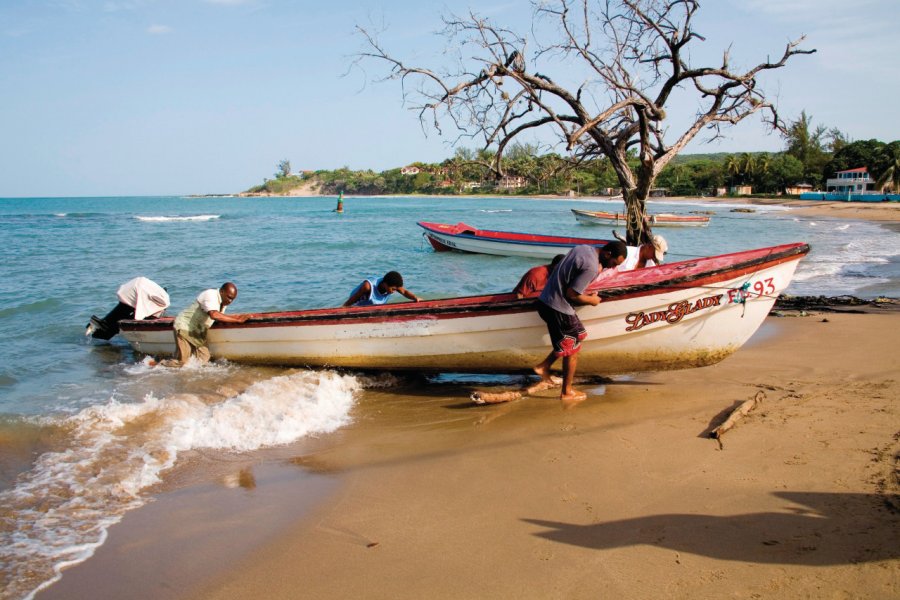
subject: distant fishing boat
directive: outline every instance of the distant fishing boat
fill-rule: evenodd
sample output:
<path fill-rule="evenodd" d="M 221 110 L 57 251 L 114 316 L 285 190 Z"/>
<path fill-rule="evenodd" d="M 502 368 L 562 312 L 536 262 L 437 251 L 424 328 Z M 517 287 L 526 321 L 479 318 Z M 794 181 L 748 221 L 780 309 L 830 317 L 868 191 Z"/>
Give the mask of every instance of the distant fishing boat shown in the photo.
<path fill-rule="evenodd" d="M 574 209 L 570 209 L 579 223 L 595 225 L 596 224 L 602 225 L 627 226 L 627 215 L 623 213 L 614 213 L 599 211 L 590 211 Z M 707 226 L 710 220 L 710 216 L 689 215 L 679 215 L 663 213 L 648 216 L 652 226 Z"/>
<path fill-rule="evenodd" d="M 216 323 L 207 334 L 212 357 L 240 363 L 312 367 L 447 372 L 527 372 L 547 354 L 551 342 L 533 299 L 517 300 L 509 293 L 362 307 L 348 307 L 254 314 L 246 323 Z M 594 282 L 588 289 L 598 291 L 604 300 L 596 306 L 579 306 L 577 312 L 588 332 L 578 359 L 579 375 L 600 375 L 706 366 L 720 361 L 740 348 L 760 326 L 779 294 L 787 287 L 800 260 L 810 251 L 807 244 L 795 243 L 667 264 L 623 273 Z M 169 318 L 145 321 L 126 320 L 119 323 L 122 335 L 137 352 L 156 356 L 174 353 L 173 319 Z"/>
<path fill-rule="evenodd" d="M 455 225 L 425 222 L 416 223 L 425 230 L 424 235 L 436 251 L 457 251 L 505 256 L 515 256 L 546 259 L 551 259 L 558 254 L 565 254 L 575 246 L 584 244 L 598 246 L 606 245 L 611 240 L 545 235 L 503 231 L 481 230 L 464 223 L 459 223 Z"/>

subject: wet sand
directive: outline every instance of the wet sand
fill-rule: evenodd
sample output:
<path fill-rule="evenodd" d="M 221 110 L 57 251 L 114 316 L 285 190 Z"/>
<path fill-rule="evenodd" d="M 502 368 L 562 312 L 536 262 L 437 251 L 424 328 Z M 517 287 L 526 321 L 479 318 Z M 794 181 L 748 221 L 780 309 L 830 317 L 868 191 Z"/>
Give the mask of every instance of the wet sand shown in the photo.
<path fill-rule="evenodd" d="M 299 447 L 278 449 L 224 465 L 204 483 L 179 486 L 177 472 L 155 503 L 128 515 L 93 559 L 76 567 L 37 598 L 121 598 L 174 598 L 190 600 L 300 598 L 900 598 L 900 485 L 898 481 L 900 365 L 896 342 L 900 312 L 870 308 L 870 314 L 817 313 L 806 317 L 769 318 L 751 342 L 724 362 L 707 368 L 582 383 L 590 399 L 567 411 L 552 394 L 501 405 L 472 406 L 465 397 L 477 385 L 408 383 L 398 388 L 365 392 L 352 426 Z M 765 400 L 718 442 L 707 436 L 736 405 L 762 391 Z"/>

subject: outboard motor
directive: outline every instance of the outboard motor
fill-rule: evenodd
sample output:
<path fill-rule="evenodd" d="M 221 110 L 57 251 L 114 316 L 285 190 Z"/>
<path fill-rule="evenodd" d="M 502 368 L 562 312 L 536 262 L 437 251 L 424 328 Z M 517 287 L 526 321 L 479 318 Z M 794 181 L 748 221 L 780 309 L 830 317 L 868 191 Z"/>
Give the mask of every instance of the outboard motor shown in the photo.
<path fill-rule="evenodd" d="M 119 302 L 106 316 L 101 319 L 94 315 L 91 316 L 90 321 L 86 328 L 85 335 L 95 339 L 108 340 L 119 333 L 119 329 L 118 322 L 124 319 L 134 319 L 136 309 L 121 302 Z"/>

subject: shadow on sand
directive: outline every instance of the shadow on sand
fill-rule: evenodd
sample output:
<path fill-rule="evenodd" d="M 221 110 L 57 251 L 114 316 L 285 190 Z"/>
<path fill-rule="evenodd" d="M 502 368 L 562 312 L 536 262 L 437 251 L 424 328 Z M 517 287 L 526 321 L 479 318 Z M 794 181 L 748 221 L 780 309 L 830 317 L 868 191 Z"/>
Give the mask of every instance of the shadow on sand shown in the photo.
<path fill-rule="evenodd" d="M 875 494 L 853 494 L 794 492 L 776 492 L 775 496 L 791 503 L 783 512 L 767 512 L 728 516 L 684 514 L 668 514 L 586 525 L 531 519 L 524 521 L 550 530 L 533 534 L 548 540 L 597 550 L 612 549 L 636 545 L 649 545 L 717 559 L 754 563 L 823 566 L 861 563 L 900 558 L 900 517 L 883 496 Z"/>

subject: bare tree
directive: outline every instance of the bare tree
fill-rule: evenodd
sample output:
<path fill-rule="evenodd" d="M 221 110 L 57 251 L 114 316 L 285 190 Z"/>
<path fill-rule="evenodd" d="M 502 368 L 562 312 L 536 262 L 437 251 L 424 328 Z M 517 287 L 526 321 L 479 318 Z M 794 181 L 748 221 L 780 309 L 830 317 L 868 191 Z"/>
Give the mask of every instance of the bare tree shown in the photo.
<path fill-rule="evenodd" d="M 452 72 L 409 66 L 383 48 L 376 34 L 359 26 L 366 45 L 357 60 L 377 59 L 390 65 L 388 78 L 402 81 L 404 98 L 417 111 L 424 127 L 432 126 L 439 131 L 448 119 L 461 137 L 480 138 L 486 146 L 496 148 L 492 168 L 497 176 L 503 175 L 502 153 L 520 135 L 548 129 L 575 161 L 607 156 L 621 186 L 629 219 L 627 233 L 629 243 L 636 244 L 650 232 L 645 222 L 645 201 L 658 174 L 701 130 L 710 129 L 715 140 L 723 126 L 735 124 L 757 112 L 775 129 L 784 129 L 774 105 L 757 86 L 757 77 L 763 72 L 783 67 L 792 56 L 816 52 L 799 48 L 804 38 L 788 43 L 781 56 L 746 70 L 732 70 L 727 49 L 719 66 L 691 66 L 688 46 L 705 38 L 694 30 L 692 21 L 699 8 L 698 0 L 548 0 L 536 3 L 532 31 L 539 32 L 544 24 L 554 25 L 551 43 L 537 44 L 529 58 L 528 39 L 471 12 L 466 18 L 444 17 L 445 34 L 461 54 Z M 698 109 L 692 124 L 675 136 L 667 136 L 666 109 L 677 89 L 696 95 Z M 565 87 L 545 72 L 557 67 L 564 78 L 577 69 L 582 83 Z"/>

